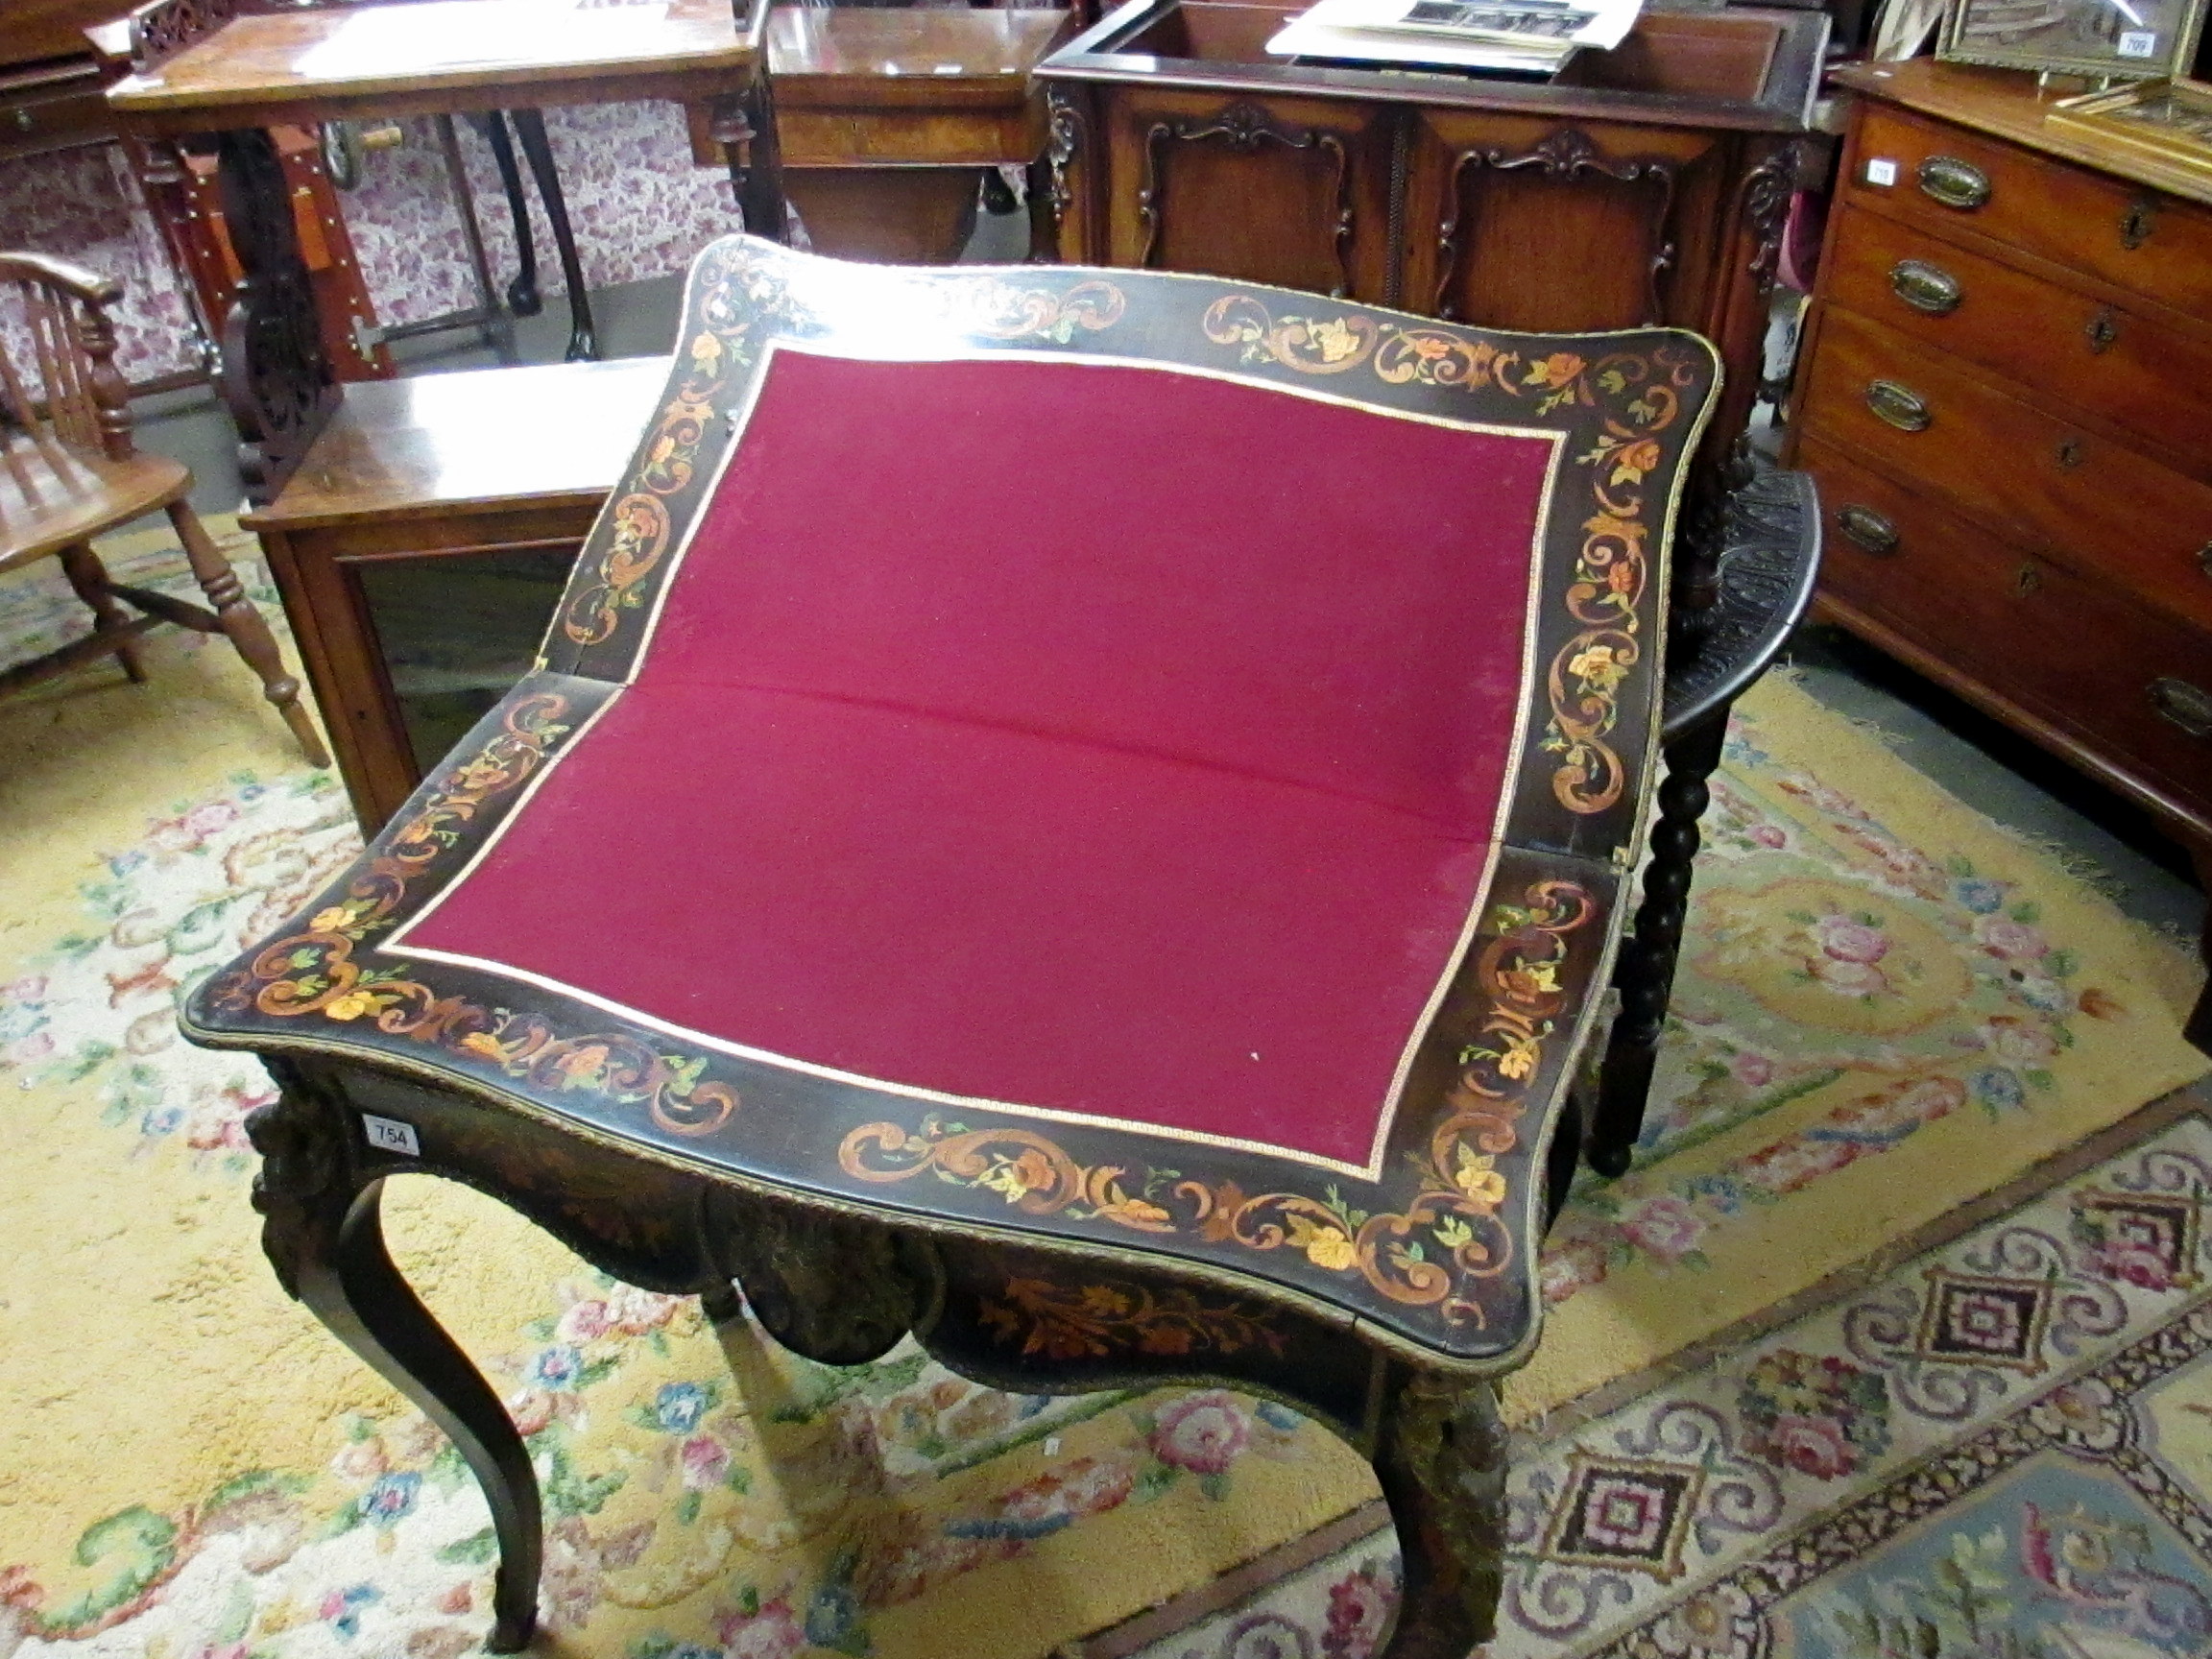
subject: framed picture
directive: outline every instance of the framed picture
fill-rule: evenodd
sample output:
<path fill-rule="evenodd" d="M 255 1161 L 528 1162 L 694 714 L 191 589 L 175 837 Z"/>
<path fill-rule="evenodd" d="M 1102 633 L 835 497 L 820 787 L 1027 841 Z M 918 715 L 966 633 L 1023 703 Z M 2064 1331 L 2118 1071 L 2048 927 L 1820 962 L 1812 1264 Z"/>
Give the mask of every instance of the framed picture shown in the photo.
<path fill-rule="evenodd" d="M 2048 123 L 2193 171 L 2212 183 L 2212 84 L 2177 79 L 2064 99 L 2053 106 L 2047 117 Z"/>
<path fill-rule="evenodd" d="M 2157 79 L 2185 74 L 2194 55 L 2208 0 L 1951 0 L 1937 56 L 1947 60 L 2104 78 Z"/>

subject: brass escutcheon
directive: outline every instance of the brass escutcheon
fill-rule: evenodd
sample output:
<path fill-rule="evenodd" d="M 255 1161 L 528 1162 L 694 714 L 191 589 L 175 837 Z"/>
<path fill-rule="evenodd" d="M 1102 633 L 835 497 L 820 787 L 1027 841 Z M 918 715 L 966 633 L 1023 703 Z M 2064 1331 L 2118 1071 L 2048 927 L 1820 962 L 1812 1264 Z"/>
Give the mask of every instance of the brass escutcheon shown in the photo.
<path fill-rule="evenodd" d="M 2154 229 L 2159 204 L 2156 197 L 2142 195 L 2134 199 L 2124 211 L 2119 220 L 2119 234 L 2122 247 L 2129 252 L 2138 249 L 2149 239 Z"/>
<path fill-rule="evenodd" d="M 2117 340 L 2119 332 L 2114 313 L 2110 307 L 2104 307 L 2085 325 L 2084 331 L 2090 352 L 2102 354 Z"/>
<path fill-rule="evenodd" d="M 2212 738 L 2212 693 L 2186 681 L 2168 676 L 2153 680 L 2147 688 L 2150 699 L 2157 713 L 2191 736 L 2201 739 Z"/>

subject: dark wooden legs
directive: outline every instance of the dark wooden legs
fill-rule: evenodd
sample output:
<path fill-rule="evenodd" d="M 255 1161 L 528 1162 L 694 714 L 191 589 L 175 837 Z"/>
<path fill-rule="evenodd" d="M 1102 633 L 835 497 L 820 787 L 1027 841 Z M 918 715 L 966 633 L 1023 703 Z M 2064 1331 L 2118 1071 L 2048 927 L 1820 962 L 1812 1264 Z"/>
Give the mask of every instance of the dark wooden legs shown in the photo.
<path fill-rule="evenodd" d="M 180 538 L 195 576 L 213 610 L 222 632 L 261 681 L 266 697 L 278 709 L 311 765 L 326 766 L 331 762 L 320 735 L 300 699 L 301 683 L 287 672 L 269 626 L 245 592 L 241 579 L 208 536 L 188 504 L 180 500 L 170 504 L 166 511 Z"/>
<path fill-rule="evenodd" d="M 517 274 L 506 288 L 509 310 L 517 317 L 534 317 L 543 306 L 538 287 L 535 243 L 518 167 L 504 115 L 496 109 L 474 117 L 492 151 L 513 224 L 517 248 Z"/>
<path fill-rule="evenodd" d="M 517 108 L 511 115 L 524 156 L 530 166 L 548 217 L 566 287 L 572 328 L 565 353 L 565 361 L 595 361 L 600 357 L 584 276 L 560 179 L 541 109 Z"/>
<path fill-rule="evenodd" d="M 773 94 L 767 74 L 761 73 L 745 91 L 718 96 L 709 102 L 709 132 L 725 156 L 745 232 L 781 243 L 788 241 L 787 212 Z"/>
<path fill-rule="evenodd" d="M 130 617 L 113 595 L 106 569 L 89 544 L 80 544 L 60 550 L 59 560 L 75 594 L 94 613 L 96 636 L 114 636 L 111 647 L 132 683 L 144 683 L 147 677 L 136 637 L 144 629 L 132 627 Z"/>
<path fill-rule="evenodd" d="M 1373 1459 L 1396 1526 L 1403 1557 L 1404 1590 L 1392 1636 L 1378 1659 L 1462 1659 L 1492 1635 L 1503 1580 L 1505 1438 L 1492 1383 L 1421 1374 L 1394 1364 Z"/>
<path fill-rule="evenodd" d="M 1659 816 L 1650 832 L 1650 855 L 1643 878 L 1643 898 L 1619 956 L 1614 981 L 1623 998 L 1600 1071 L 1587 1150 L 1589 1164 L 1601 1174 L 1617 1177 L 1627 1169 L 1640 1130 L 1674 978 L 1695 856 L 1701 838 L 1697 823 L 1709 801 L 1708 780 L 1719 763 L 1730 706 L 1723 704 L 1664 746 L 1667 774 L 1658 790 Z"/>
<path fill-rule="evenodd" d="M 531 1640 L 542 1553 L 541 1497 L 526 1447 L 497 1396 L 403 1281 L 380 1238 L 381 1178 L 401 1167 L 464 1179 L 535 1214 L 589 1258 L 643 1283 L 699 1290 L 717 1324 L 733 1320 L 742 1306 L 724 1274 L 733 1267 L 761 1324 L 781 1341 L 827 1364 L 877 1358 L 912 1328 L 926 1349 L 952 1369 L 991 1387 L 1039 1394 L 1178 1384 L 1238 1388 L 1299 1407 L 1371 1456 L 1397 1524 L 1404 1561 L 1405 1597 L 1384 1659 L 1461 1659 L 1492 1631 L 1503 1569 L 1504 1437 L 1491 1382 L 1427 1372 L 1373 1349 L 1343 1327 L 1234 1289 L 990 1240 L 903 1235 L 888 1223 L 696 1183 L 661 1166 L 564 1143 L 562 1163 L 531 1157 L 550 1132 L 479 1109 L 273 1060 L 283 1096 L 248 1119 L 248 1135 L 265 1162 L 253 1187 L 266 1252 L 284 1288 L 450 1436 L 476 1477 L 491 1509 L 499 1552 L 491 1647 L 512 1652 Z M 697 1220 L 661 1232 L 642 1255 L 624 1228 L 600 1235 L 576 1196 L 636 1190 L 636 1213 Z M 403 1155 L 370 1148 L 352 1118 L 355 1109 L 404 1113 L 418 1139 Z M 752 1361 L 733 1352 L 740 1377 Z"/>
<path fill-rule="evenodd" d="M 265 1165 L 254 1185 L 254 1205 L 264 1217 L 263 1245 L 283 1286 L 351 1350 L 419 1407 L 454 1443 L 478 1479 L 491 1509 L 501 1558 L 494 1584 L 491 1650 L 509 1653 L 524 1647 L 533 1633 L 542 1551 L 541 1499 L 527 1449 L 498 1397 L 412 1291 L 388 1256 L 379 1231 L 380 1179 L 356 1186 L 350 1175 L 343 1109 L 294 1085 L 277 1104 L 253 1113 L 247 1129 Z"/>

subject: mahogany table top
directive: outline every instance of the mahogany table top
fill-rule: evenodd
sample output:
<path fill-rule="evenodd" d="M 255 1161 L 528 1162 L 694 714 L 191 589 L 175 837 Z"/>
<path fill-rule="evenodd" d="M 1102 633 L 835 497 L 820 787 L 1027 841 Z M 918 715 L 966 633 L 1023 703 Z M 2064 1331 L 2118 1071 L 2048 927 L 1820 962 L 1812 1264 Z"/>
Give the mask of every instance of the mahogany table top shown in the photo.
<path fill-rule="evenodd" d="M 1022 105 L 1028 99 L 1030 72 L 1068 28 L 1070 12 L 1056 10 L 855 8 L 777 6 L 772 15 L 767 38 L 779 107 L 804 108 L 817 105 L 922 106 L 940 108 L 979 104 Z"/>
<path fill-rule="evenodd" d="M 675 0 L 631 8 L 599 8 L 558 0 L 430 0 L 406 8 L 349 7 L 240 15 L 150 69 L 127 76 L 108 90 L 110 108 L 134 131 L 147 134 L 334 119 L 367 112 L 386 116 L 445 112 L 521 101 L 536 106 L 710 96 L 742 84 L 763 51 L 767 6 L 760 0 L 742 22 L 733 20 L 729 0 Z M 485 12 L 527 6 L 527 25 L 494 30 Z"/>
<path fill-rule="evenodd" d="M 478 370 L 355 383 L 276 500 L 241 517 L 242 526 L 255 531 L 334 526 L 358 520 L 436 517 L 482 504 L 596 507 L 620 475 L 667 373 L 666 357 L 643 357 L 612 361 Z"/>

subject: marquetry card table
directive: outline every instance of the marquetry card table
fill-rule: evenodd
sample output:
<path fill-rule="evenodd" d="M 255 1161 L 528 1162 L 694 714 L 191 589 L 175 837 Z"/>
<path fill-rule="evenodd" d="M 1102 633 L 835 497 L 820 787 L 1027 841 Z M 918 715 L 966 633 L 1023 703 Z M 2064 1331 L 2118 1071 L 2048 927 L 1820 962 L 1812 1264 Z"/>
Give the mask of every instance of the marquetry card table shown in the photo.
<path fill-rule="evenodd" d="M 180 172 L 180 143 L 214 141 L 219 159 L 225 227 L 242 271 L 228 317 L 220 319 L 223 394 L 243 439 L 240 467 L 252 502 L 273 500 L 339 399 L 308 272 L 329 256 L 310 215 L 299 216 L 269 130 L 330 122 L 527 107 L 660 100 L 704 108 L 703 133 L 729 165 L 745 228 L 781 239 L 786 223 L 766 44 L 770 0 L 426 0 L 410 6 L 294 6 L 275 0 L 148 0 L 130 14 L 132 72 L 108 87 L 107 101 L 120 128 Z"/>
<path fill-rule="evenodd" d="M 327 892 L 189 998 L 188 1037 L 266 1056 L 282 1096 L 251 1119 L 266 1248 L 285 1286 L 451 1434 L 488 1493 L 501 1552 L 492 1646 L 514 1649 L 532 1632 L 541 1538 L 531 1454 L 499 1402 L 394 1269 L 378 1232 L 382 1178 L 429 1170 L 496 1193 L 619 1279 L 739 1313 L 822 1363 L 867 1361 L 909 1333 L 948 1367 L 994 1386 L 1045 1393 L 1202 1380 L 1286 1400 L 1325 1420 L 1374 1460 L 1406 1552 L 1406 1596 L 1387 1654 L 1459 1657 L 1490 1631 L 1502 1566 L 1503 1448 L 1493 1384 L 1536 1344 L 1548 1151 L 1609 973 L 1655 766 L 1669 540 L 1719 372 L 1712 348 L 1683 330 L 1517 336 L 1212 277 L 1052 267 L 942 272 L 839 264 L 733 237 L 700 256 L 661 401 L 585 545 L 537 662 Z M 1083 455 L 975 511 L 972 481 L 1074 430 Z"/>

